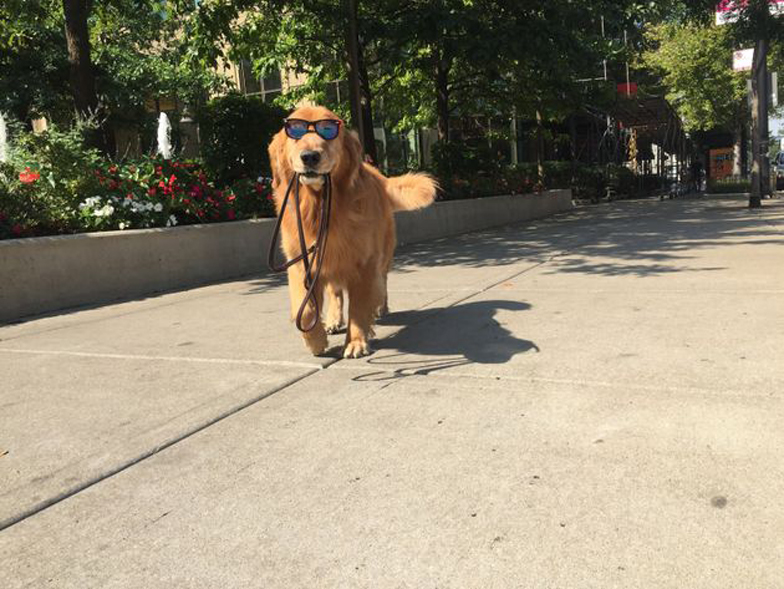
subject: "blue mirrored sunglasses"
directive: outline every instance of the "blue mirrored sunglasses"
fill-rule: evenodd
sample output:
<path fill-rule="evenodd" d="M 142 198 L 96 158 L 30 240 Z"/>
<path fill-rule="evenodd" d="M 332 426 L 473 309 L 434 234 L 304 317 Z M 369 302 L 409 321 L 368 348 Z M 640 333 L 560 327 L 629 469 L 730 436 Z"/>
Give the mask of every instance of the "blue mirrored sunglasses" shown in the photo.
<path fill-rule="evenodd" d="M 299 140 L 311 131 L 311 127 L 316 134 L 323 139 L 328 140 L 333 140 L 338 136 L 341 124 L 341 120 L 329 119 L 325 119 L 314 121 L 310 121 L 299 119 L 286 119 L 284 122 L 284 129 L 287 136 L 292 139 Z"/>

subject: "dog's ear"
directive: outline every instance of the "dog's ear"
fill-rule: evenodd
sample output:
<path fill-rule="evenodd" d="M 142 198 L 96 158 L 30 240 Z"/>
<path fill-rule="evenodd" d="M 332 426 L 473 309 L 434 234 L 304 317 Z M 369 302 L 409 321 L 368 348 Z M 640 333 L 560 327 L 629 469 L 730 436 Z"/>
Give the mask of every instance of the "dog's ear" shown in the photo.
<path fill-rule="evenodd" d="M 272 185 L 273 189 L 277 189 L 279 185 L 287 183 L 292 173 L 291 167 L 285 149 L 287 138 L 285 133 L 282 129 L 274 137 L 268 148 L 270 166 L 272 173 L 273 180 Z"/>
<path fill-rule="evenodd" d="M 343 149 L 341 153 L 341 158 L 337 175 L 347 186 L 351 186 L 355 181 L 360 172 L 363 160 L 363 149 L 357 133 L 353 131 L 346 131 L 343 135 Z"/>

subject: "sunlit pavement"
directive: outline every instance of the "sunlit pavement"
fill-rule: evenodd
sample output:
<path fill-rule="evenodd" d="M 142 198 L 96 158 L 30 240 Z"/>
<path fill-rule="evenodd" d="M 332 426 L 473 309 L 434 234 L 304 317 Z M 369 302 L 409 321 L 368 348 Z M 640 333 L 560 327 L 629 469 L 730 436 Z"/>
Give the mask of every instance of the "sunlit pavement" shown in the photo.
<path fill-rule="evenodd" d="M 381 321 L 373 355 L 363 360 L 338 360 L 342 335 L 332 336 L 330 357 L 311 358 L 288 320 L 285 284 L 266 276 L 0 326 L 0 588 L 360 587 L 388 588 L 779 587 L 784 569 L 784 401 L 784 200 L 765 200 L 761 210 L 750 211 L 742 198 L 701 198 L 625 201 L 583 208 L 548 220 L 403 248 L 390 281 L 391 314 Z"/>

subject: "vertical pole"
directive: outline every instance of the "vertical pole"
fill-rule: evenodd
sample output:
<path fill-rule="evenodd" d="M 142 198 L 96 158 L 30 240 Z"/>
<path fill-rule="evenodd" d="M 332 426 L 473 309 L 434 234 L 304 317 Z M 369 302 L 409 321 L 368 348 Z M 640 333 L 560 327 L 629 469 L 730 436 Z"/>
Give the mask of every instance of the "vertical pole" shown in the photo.
<path fill-rule="evenodd" d="M 753 158 L 752 169 L 752 188 L 749 203 L 749 208 L 756 208 L 761 207 L 761 200 L 769 183 L 768 167 L 766 165 L 767 160 L 768 132 L 768 103 L 767 80 L 767 39 L 759 38 L 756 44 L 754 54 L 752 77 L 752 113 L 753 141 L 752 154 Z M 768 179 L 764 178 L 768 174 Z"/>

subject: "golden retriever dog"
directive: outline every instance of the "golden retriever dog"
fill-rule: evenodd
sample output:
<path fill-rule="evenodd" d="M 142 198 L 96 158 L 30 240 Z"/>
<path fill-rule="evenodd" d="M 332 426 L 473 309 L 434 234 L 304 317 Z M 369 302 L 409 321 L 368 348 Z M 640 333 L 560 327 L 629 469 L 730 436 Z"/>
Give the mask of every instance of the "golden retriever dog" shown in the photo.
<path fill-rule="evenodd" d="M 300 174 L 300 208 L 306 244 L 315 244 L 319 228 L 321 200 L 325 187 L 325 174 L 331 177 L 332 201 L 327 241 L 321 273 L 314 292 L 322 310 L 325 297 L 330 301 L 325 324 L 319 316 L 313 329 L 302 334 L 307 347 L 315 355 L 321 355 L 327 348 L 327 333 L 334 333 L 343 327 L 343 292 L 348 293 L 348 306 L 344 358 L 357 358 L 371 353 L 368 341 L 373 335 L 372 327 L 376 318 L 387 310 L 387 274 L 390 269 L 396 242 L 393 211 L 421 208 L 433 203 L 438 185 L 430 176 L 421 173 L 386 178 L 377 169 L 363 161 L 362 147 L 357 135 L 347 129 L 337 115 L 323 107 L 307 106 L 295 110 L 287 119 L 284 128 L 275 135 L 269 147 L 275 205 L 279 216 L 288 185 L 295 173 Z M 293 195 L 287 205 L 288 210 L 281 221 L 281 245 L 287 259 L 292 260 L 301 253 Z M 296 317 L 306 293 L 303 263 L 298 262 L 287 269 L 292 315 Z M 309 303 L 300 322 L 306 326 L 313 323 L 315 308 Z"/>

